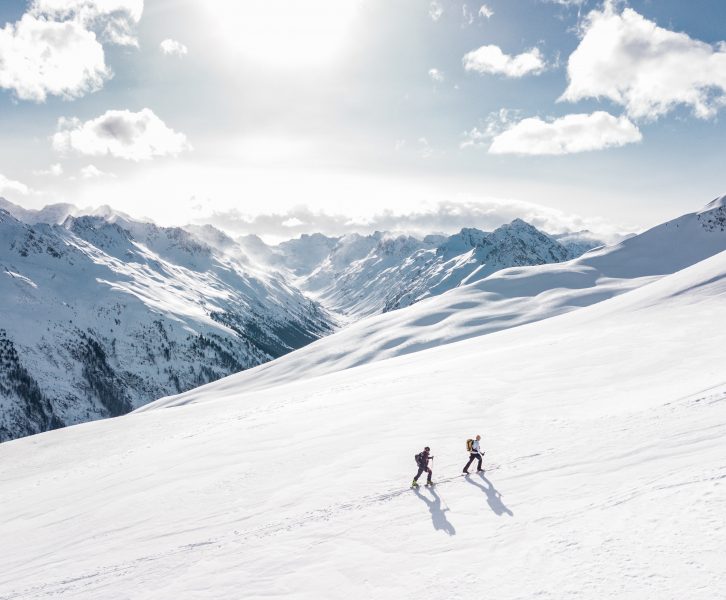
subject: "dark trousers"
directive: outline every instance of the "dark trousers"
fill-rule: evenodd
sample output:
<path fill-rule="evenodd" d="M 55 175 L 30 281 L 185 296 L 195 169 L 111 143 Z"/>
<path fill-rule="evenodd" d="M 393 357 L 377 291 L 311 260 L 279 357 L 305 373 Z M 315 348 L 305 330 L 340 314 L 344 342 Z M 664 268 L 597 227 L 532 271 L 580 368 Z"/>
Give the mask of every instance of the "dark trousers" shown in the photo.
<path fill-rule="evenodd" d="M 414 482 L 418 480 L 421 475 L 425 472 L 428 473 L 427 481 L 430 483 L 431 482 L 432 474 L 432 470 L 426 466 L 420 466 L 419 464 L 419 468 L 417 473 L 413 480 Z"/>
<path fill-rule="evenodd" d="M 482 470 L 482 458 L 481 454 L 477 453 L 470 453 L 470 455 L 469 460 L 462 471 L 467 472 L 469 467 L 474 460 L 476 459 L 478 460 L 477 471 Z"/>

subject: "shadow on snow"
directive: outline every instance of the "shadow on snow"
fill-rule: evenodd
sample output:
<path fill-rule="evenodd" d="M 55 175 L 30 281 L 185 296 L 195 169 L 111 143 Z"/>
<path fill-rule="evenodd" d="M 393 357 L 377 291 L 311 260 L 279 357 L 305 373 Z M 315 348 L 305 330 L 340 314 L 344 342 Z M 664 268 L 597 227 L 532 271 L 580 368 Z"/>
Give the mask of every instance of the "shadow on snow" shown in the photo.
<path fill-rule="evenodd" d="M 467 482 L 483 491 L 487 497 L 487 502 L 492 511 L 499 516 L 506 514 L 513 517 L 513 512 L 504 504 L 501 498 L 501 495 L 490 480 L 487 479 L 485 475 L 481 472 L 480 477 L 487 485 L 483 485 L 477 482 L 469 476 L 464 477 Z"/>
<path fill-rule="evenodd" d="M 431 515 L 433 525 L 435 530 L 442 530 L 449 535 L 452 536 L 456 534 L 456 530 L 451 522 L 449 522 L 445 514 L 450 508 L 443 509 L 441 505 L 442 502 L 434 487 L 428 489 L 435 499 L 431 500 L 421 493 L 418 488 L 414 488 L 417 497 L 425 502 Z"/>

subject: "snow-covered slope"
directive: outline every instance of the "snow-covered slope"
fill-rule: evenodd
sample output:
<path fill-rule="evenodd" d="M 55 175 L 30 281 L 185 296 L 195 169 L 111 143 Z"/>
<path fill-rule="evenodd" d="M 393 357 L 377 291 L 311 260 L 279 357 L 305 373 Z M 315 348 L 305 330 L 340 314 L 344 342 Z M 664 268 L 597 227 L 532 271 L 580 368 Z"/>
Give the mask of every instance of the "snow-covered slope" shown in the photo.
<path fill-rule="evenodd" d="M 219 237 L 217 248 L 185 230 L 134 222 L 118 214 L 66 218 L 62 225 L 24 224 L 0 209 L 0 296 L 3 305 L 0 320 L 0 441 L 60 426 L 124 413 L 161 396 L 179 392 L 259 364 L 330 333 L 333 323 L 327 313 L 277 274 L 258 270 L 238 252 L 224 252 Z"/>
<path fill-rule="evenodd" d="M 121 413 L 158 397 L 185 390 L 227 374 L 258 365 L 320 337 L 341 322 L 411 304 L 507 266 L 559 261 L 569 256 L 569 249 L 520 220 L 489 234 L 469 228 L 452 237 L 429 236 L 423 241 L 381 233 L 331 238 L 315 233 L 271 247 L 253 235 L 235 240 L 209 225 L 167 229 L 135 220 L 106 206 L 87 211 L 68 204 L 51 205 L 41 210 L 27 210 L 0 198 L 0 260 L 0 287 L 5 303 L 0 326 L 0 342 L 6 353 L 0 365 L 0 441 L 50 428 Z M 330 311 L 345 314 L 343 319 L 330 315 Z"/>
<path fill-rule="evenodd" d="M 723 444 L 726 430 L 726 251 L 597 305 L 534 323 L 312 379 L 294 381 L 256 393 L 213 386 L 197 390 L 185 407 L 146 411 L 0 444 L 0 502 L 2 506 L 0 598 L 137 599 L 215 598 L 357 599 L 540 598 L 714 600 L 726 589 L 726 484 Z M 430 444 L 438 487 L 414 492 L 407 488 L 414 471 L 413 453 Z M 485 476 L 457 477 L 466 458 L 464 439 L 481 432 L 489 469 Z"/>
<path fill-rule="evenodd" d="M 299 351 L 217 383 L 214 388 L 217 394 L 226 389 L 260 389 L 294 379 L 314 377 L 359 365 L 414 352 L 547 318 L 593 304 L 634 289 L 691 265 L 726 249 L 726 196 L 713 201 L 702 210 L 665 223 L 616 245 L 597 249 L 569 262 L 502 270 L 476 283 L 459 287 L 439 296 L 427 299 L 406 309 L 362 320 Z M 187 402 L 185 395 L 161 400 L 153 406 Z"/>

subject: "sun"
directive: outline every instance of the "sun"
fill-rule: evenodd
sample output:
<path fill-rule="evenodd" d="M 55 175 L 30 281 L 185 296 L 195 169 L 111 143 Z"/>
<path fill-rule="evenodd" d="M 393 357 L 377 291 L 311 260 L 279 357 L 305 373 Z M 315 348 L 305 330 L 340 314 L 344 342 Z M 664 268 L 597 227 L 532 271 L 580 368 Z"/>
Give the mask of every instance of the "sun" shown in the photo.
<path fill-rule="evenodd" d="M 338 61 L 347 44 L 351 28 L 363 0 L 208 0 L 203 5 L 214 19 L 222 43 L 233 51 L 240 58 L 265 66 L 295 68 L 307 66 L 325 66 Z"/>

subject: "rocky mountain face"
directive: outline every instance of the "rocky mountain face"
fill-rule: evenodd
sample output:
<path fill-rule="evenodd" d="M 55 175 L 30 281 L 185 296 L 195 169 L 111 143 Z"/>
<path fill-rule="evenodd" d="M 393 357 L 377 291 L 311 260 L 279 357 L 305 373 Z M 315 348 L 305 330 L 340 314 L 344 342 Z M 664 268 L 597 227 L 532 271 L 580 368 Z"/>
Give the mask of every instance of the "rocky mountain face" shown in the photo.
<path fill-rule="evenodd" d="M 64 425 L 123 414 L 154 399 L 183 391 L 270 360 L 332 332 L 335 323 L 329 313 L 290 284 L 278 272 L 258 269 L 246 262 L 231 238 L 226 240 L 234 251 L 224 252 L 185 230 L 90 216 L 66 218 L 62 225 L 24 224 L 5 211 L 0 209 L 0 296 L 3 302 L 0 323 L 0 441 Z"/>
<path fill-rule="evenodd" d="M 491 232 L 468 228 L 453 236 L 431 235 L 421 239 L 384 233 L 330 237 L 315 233 L 271 247 L 254 235 L 235 240 L 211 226 L 166 228 L 134 220 L 105 206 L 88 215 L 69 204 L 53 205 L 39 211 L 26 210 L 0 198 L 0 441 L 57 427 L 125 413 L 158 398 L 184 391 L 272 360 L 330 333 L 343 323 L 404 307 L 509 267 L 566 261 L 598 243 L 591 241 L 568 246 L 518 219 Z"/>

